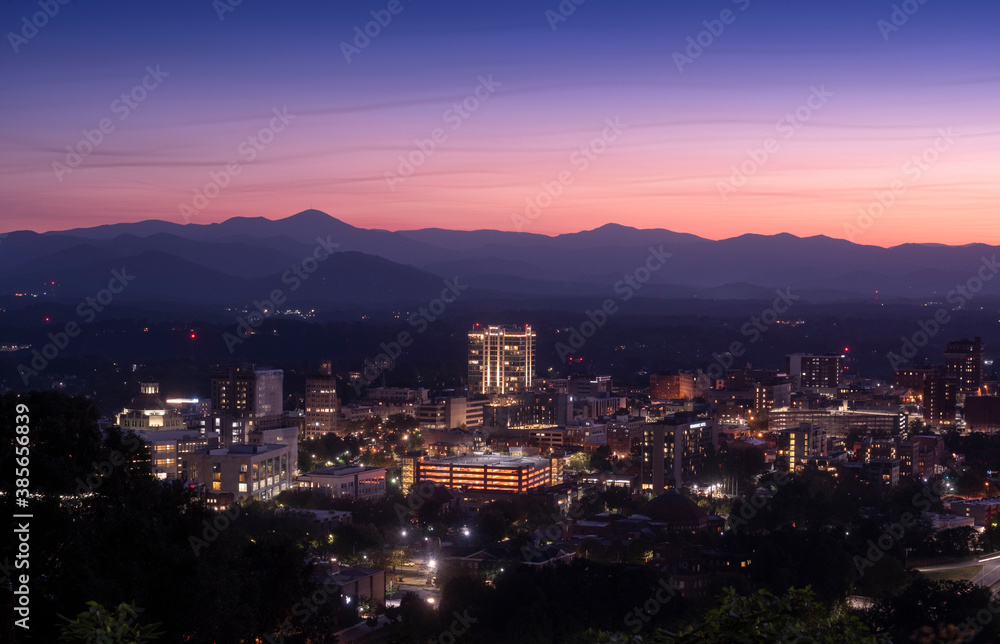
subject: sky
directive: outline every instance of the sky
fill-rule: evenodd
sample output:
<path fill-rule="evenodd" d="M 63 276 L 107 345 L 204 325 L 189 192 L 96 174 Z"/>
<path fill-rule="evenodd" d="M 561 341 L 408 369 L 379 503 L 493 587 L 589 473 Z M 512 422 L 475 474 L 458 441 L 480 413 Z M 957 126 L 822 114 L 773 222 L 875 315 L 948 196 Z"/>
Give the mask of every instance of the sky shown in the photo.
<path fill-rule="evenodd" d="M 186 0 L 6 2 L 0 4 L 0 109 L 0 230 L 54 230 L 149 219 L 208 224 L 237 216 L 282 218 L 312 207 L 359 227 L 403 230 L 432 227 L 560 234 L 616 223 L 642 228 L 666 228 L 716 239 L 748 233 L 823 235 L 883 246 L 912 242 L 1000 244 L 1000 40 L 996 35 L 1000 4 L 991 0 L 847 0 L 836 3 L 771 0 L 658 1 L 548 0 L 503 2 Z"/>

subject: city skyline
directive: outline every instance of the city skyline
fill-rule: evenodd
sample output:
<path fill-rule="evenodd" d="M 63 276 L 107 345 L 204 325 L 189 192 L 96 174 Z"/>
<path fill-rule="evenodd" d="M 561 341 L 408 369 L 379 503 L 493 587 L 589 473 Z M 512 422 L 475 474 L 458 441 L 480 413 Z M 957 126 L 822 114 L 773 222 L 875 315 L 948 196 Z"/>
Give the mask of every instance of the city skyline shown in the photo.
<path fill-rule="evenodd" d="M 305 1 L 181 0 L 170 2 L 11 0 L 0 7 L 0 108 L 0 463 L 0 496 L 13 529 L 0 556 L 0 641 L 223 644 L 267 642 L 700 643 L 815 641 L 842 643 L 1000 641 L 1000 154 L 1000 2 L 728 0 Z"/>

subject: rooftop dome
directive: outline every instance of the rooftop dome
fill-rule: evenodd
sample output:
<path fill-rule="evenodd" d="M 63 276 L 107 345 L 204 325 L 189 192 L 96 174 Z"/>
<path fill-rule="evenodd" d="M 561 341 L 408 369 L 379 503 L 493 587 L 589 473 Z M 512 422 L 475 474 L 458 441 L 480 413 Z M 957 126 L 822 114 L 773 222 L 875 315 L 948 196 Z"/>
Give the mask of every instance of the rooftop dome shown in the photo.
<path fill-rule="evenodd" d="M 700 522 L 706 517 L 706 513 L 692 500 L 674 491 L 670 491 L 653 498 L 643 509 L 642 514 L 649 517 L 654 521 L 672 524 L 696 524 Z"/>
<path fill-rule="evenodd" d="M 158 383 L 140 383 L 141 393 L 131 399 L 126 409 L 132 411 L 158 411 L 167 409 L 167 404 L 159 397 L 159 387 Z"/>

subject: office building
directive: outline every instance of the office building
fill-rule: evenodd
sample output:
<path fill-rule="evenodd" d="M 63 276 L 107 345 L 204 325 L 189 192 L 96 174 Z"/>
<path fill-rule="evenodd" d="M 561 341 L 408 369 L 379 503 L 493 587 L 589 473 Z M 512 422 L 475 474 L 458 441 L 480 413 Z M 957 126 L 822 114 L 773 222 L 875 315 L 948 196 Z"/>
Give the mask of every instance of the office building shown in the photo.
<path fill-rule="evenodd" d="M 418 410 L 417 418 L 421 429 L 439 429 L 443 430 L 459 428 L 470 429 L 482 427 L 485 400 L 471 400 L 459 397 L 439 398 L 430 403 L 421 404 Z"/>
<path fill-rule="evenodd" d="M 293 445 L 234 445 L 228 448 L 199 450 L 182 458 L 182 474 L 187 480 L 202 483 L 210 495 L 229 496 L 238 503 L 251 498 L 267 500 L 292 487 L 293 473 L 291 468 Z"/>
<path fill-rule="evenodd" d="M 774 409 L 769 413 L 768 428 L 773 431 L 798 427 L 802 422 L 819 425 L 825 428 L 828 436 L 845 437 L 853 431 L 892 436 L 905 431 L 907 427 L 908 417 L 906 413 L 897 411 L 883 411 L 853 410 L 841 408 L 813 409 Z"/>
<path fill-rule="evenodd" d="M 758 384 L 753 385 L 754 395 L 754 411 L 757 416 L 775 409 L 789 407 L 791 403 L 791 383 L 775 384 Z"/>
<path fill-rule="evenodd" d="M 620 410 L 627 409 L 628 402 L 626 398 L 622 397 L 589 397 L 582 399 L 576 399 L 573 401 L 574 409 L 574 416 L 578 418 L 593 419 L 602 418 L 608 416 L 616 416 Z"/>
<path fill-rule="evenodd" d="M 571 422 L 565 427 L 564 446 L 580 447 L 589 452 L 607 444 L 607 428 L 605 424 L 595 422 L 589 419 L 579 419 Z"/>
<path fill-rule="evenodd" d="M 341 465 L 321 468 L 298 477 L 297 482 L 299 488 L 320 490 L 335 498 L 344 498 L 368 500 L 384 497 L 386 492 L 386 468 L 351 465 Z"/>
<path fill-rule="evenodd" d="M 320 374 L 307 378 L 305 386 L 304 439 L 308 440 L 319 438 L 330 433 L 338 433 L 341 404 L 337 394 L 337 380 L 332 374 L 332 364 L 327 362 L 323 364 Z"/>
<path fill-rule="evenodd" d="M 531 327 L 492 326 L 484 327 L 478 324 L 468 333 L 469 344 L 468 367 L 468 388 L 470 395 L 482 395 L 503 394 L 526 391 L 533 386 L 535 367 L 535 335 Z"/>
<path fill-rule="evenodd" d="M 619 457 L 628 457 L 634 448 L 641 446 L 643 435 L 643 429 L 646 423 L 644 419 L 640 417 L 618 416 L 606 421 L 607 433 L 607 443 L 613 454 Z"/>
<path fill-rule="evenodd" d="M 931 368 L 904 368 L 895 370 L 894 375 L 894 386 L 917 391 L 922 393 L 926 379 L 936 373 L 936 370 Z"/>
<path fill-rule="evenodd" d="M 605 398 L 611 396 L 612 384 L 611 377 L 606 375 L 602 376 L 586 376 L 574 375 L 568 379 L 567 388 L 567 392 L 572 397 L 577 399 L 586 398 Z"/>
<path fill-rule="evenodd" d="M 566 392 L 538 391 L 501 396 L 495 396 L 483 405 L 483 426 L 495 429 L 512 429 L 564 425 L 573 418 L 573 398 Z"/>
<path fill-rule="evenodd" d="M 900 437 L 886 438 L 877 438 L 869 436 L 864 438 L 855 451 L 856 457 L 862 462 L 872 462 L 880 460 L 889 460 L 898 461 L 899 476 L 913 477 L 917 475 L 920 457 L 920 446 L 918 442 Z"/>
<path fill-rule="evenodd" d="M 293 475 L 297 474 L 298 470 L 298 447 L 300 434 L 298 428 L 294 427 L 283 427 L 252 432 L 247 435 L 246 443 L 254 445 L 290 445 L 289 466 Z"/>
<path fill-rule="evenodd" d="M 642 460 L 642 489 L 658 496 L 667 490 L 679 488 L 703 472 L 704 460 L 709 448 L 718 448 L 717 431 L 713 421 L 688 413 L 678 413 L 657 423 L 647 424 L 643 429 Z"/>
<path fill-rule="evenodd" d="M 775 466 L 778 470 L 788 472 L 795 472 L 797 467 L 804 464 L 807 459 L 825 456 L 826 450 L 826 434 L 825 429 L 819 426 L 807 423 L 802 423 L 797 427 L 773 432 L 776 443 L 776 459 Z"/>
<path fill-rule="evenodd" d="M 861 470 L 862 476 L 870 484 L 874 486 L 886 486 L 893 487 L 898 485 L 900 476 L 901 464 L 900 460 L 892 458 L 874 458 L 864 463 Z"/>
<path fill-rule="evenodd" d="M 958 516 L 973 518 L 975 527 L 985 527 L 991 525 L 995 521 L 1000 519 L 1000 498 L 990 498 L 988 499 L 956 500 L 951 502 L 951 509 L 952 513 Z"/>
<path fill-rule="evenodd" d="M 680 373 L 676 374 L 650 374 L 650 398 L 656 400 L 689 400 L 695 396 L 695 375 L 687 373 Z"/>
<path fill-rule="evenodd" d="M 428 389 L 424 388 L 413 389 L 409 388 L 398 388 L 380 387 L 368 389 L 364 400 L 370 402 L 379 402 L 391 405 L 399 405 L 422 404 L 430 401 Z"/>
<path fill-rule="evenodd" d="M 979 392 L 985 382 L 985 363 L 984 346 L 980 336 L 972 340 L 964 339 L 948 343 L 945 353 L 945 375 L 956 380 L 957 391 L 961 394 L 974 394 Z"/>
<path fill-rule="evenodd" d="M 956 419 L 958 387 L 958 379 L 939 375 L 933 375 L 926 379 L 924 384 L 923 405 L 923 419 L 928 422 L 948 424 L 954 423 Z"/>
<path fill-rule="evenodd" d="M 944 471 L 944 467 L 946 448 L 943 437 L 936 435 L 917 435 L 910 438 L 919 446 L 918 461 L 914 468 L 913 477 L 927 477 L 939 474 Z"/>
<path fill-rule="evenodd" d="M 182 480 L 182 460 L 199 450 L 219 448 L 219 436 L 215 433 L 203 433 L 196 429 L 177 429 L 175 430 L 137 430 L 136 434 L 147 444 L 150 454 L 150 464 L 154 477 L 161 479 Z"/>
<path fill-rule="evenodd" d="M 843 366 L 844 356 L 837 354 L 813 355 L 797 353 L 786 356 L 786 372 L 791 379 L 797 390 L 818 390 L 835 391 L 843 381 Z"/>
<path fill-rule="evenodd" d="M 964 416 L 967 428 L 970 431 L 991 433 L 1000 431 L 1000 396 L 967 396 L 964 405 Z"/>
<path fill-rule="evenodd" d="M 279 427 L 283 424 L 282 412 L 283 406 L 283 373 L 280 369 L 260 368 L 253 365 L 231 366 L 226 371 L 218 373 L 212 378 L 212 403 L 213 413 L 242 417 L 249 420 L 248 429 L 252 430 Z"/>
<path fill-rule="evenodd" d="M 566 437 L 566 430 L 562 427 L 543 427 L 541 428 L 531 428 L 528 433 L 529 437 L 528 442 L 530 446 L 535 447 L 543 454 L 550 454 L 552 451 L 560 449 L 565 445 Z"/>

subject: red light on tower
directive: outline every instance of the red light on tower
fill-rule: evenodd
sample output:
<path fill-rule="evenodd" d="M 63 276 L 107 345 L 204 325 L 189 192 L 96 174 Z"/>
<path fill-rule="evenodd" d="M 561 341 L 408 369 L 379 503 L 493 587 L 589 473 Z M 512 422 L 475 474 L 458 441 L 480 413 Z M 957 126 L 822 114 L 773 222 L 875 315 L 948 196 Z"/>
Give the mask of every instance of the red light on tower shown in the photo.
<path fill-rule="evenodd" d="M 197 336 L 196 335 L 193 331 L 190 335 L 191 340 L 196 339 Z"/>

